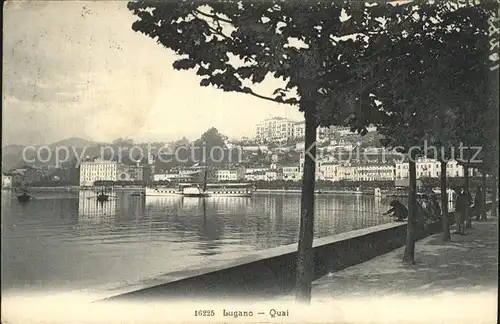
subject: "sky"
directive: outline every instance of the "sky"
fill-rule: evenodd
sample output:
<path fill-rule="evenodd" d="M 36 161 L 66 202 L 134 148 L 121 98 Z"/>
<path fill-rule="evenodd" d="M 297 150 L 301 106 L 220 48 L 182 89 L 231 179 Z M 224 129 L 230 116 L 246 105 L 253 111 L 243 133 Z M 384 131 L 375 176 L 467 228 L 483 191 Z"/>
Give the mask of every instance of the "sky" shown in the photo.
<path fill-rule="evenodd" d="M 184 71 L 173 71 L 172 64 L 176 58 L 175 54 L 144 35 L 133 31 L 131 25 L 136 19 L 126 7 L 127 1 L 11 1 L 4 3 L 3 54 L 3 87 L 2 146 L 9 144 L 48 144 L 65 138 L 76 137 L 97 141 L 111 141 L 118 138 L 131 138 L 138 141 L 166 141 L 178 139 L 184 136 L 194 140 L 210 127 L 215 127 L 222 133 L 233 138 L 255 135 L 255 125 L 266 118 L 280 116 L 299 121 L 304 117 L 295 107 L 277 104 L 243 94 L 231 93 L 199 86 L 199 79 L 194 70 Z M 261 94 L 270 95 L 276 81 L 272 80 L 255 88 Z"/>

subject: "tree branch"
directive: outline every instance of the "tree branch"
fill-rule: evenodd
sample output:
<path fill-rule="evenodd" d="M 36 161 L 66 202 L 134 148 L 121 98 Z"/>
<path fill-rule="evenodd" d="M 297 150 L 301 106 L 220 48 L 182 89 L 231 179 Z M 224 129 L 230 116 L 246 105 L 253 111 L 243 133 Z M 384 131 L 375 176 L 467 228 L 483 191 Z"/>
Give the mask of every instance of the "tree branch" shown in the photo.
<path fill-rule="evenodd" d="M 213 32 L 215 34 L 213 35 L 224 37 L 222 38 L 232 41 L 234 40 L 230 37 L 224 34 L 220 31 L 210 26 L 208 26 L 209 30 Z M 198 17 L 195 18 L 199 19 Z"/>
<path fill-rule="evenodd" d="M 215 20 L 224 22 L 232 24 L 234 23 L 230 20 L 225 19 L 220 17 L 216 15 L 211 15 L 203 12 L 197 9 L 194 9 L 195 12 L 199 13 L 199 14 L 212 19 Z"/>
<path fill-rule="evenodd" d="M 242 93 L 249 94 L 258 98 L 270 101 L 277 103 L 287 104 L 291 104 L 281 100 L 261 95 L 256 93 L 251 89 L 247 87 L 245 87 L 238 90 L 236 91 Z"/>
<path fill-rule="evenodd" d="M 197 9 L 194 9 L 192 14 L 196 19 L 205 21 L 198 16 L 194 13 L 210 18 L 214 20 L 218 27 L 217 29 L 208 25 L 209 30 L 216 36 L 220 36 L 229 41 L 232 46 L 236 47 L 236 45 L 232 43 L 235 41 L 230 37 L 226 35 L 221 31 L 220 32 L 221 27 L 219 21 L 220 21 L 232 24 L 232 21 L 213 15 L 207 14 Z M 277 103 L 288 104 L 292 104 L 279 99 L 269 97 L 255 93 L 253 90 L 247 87 L 238 89 L 234 92 L 246 93 L 244 94 L 249 94 L 260 99 L 271 101 Z M 255 63 L 257 61 L 253 58 L 252 58 Z"/>
<path fill-rule="evenodd" d="M 214 35 L 223 37 L 225 39 L 231 41 L 233 41 L 234 40 L 230 37 L 226 35 L 221 31 L 221 27 L 218 21 L 216 21 L 218 27 L 217 29 L 211 26 L 210 25 L 207 21 L 202 19 L 199 17 L 194 13 L 192 13 L 193 17 L 198 20 L 202 21 L 206 23 L 208 28 Z M 194 11 L 202 15 L 207 15 L 196 9 Z"/>

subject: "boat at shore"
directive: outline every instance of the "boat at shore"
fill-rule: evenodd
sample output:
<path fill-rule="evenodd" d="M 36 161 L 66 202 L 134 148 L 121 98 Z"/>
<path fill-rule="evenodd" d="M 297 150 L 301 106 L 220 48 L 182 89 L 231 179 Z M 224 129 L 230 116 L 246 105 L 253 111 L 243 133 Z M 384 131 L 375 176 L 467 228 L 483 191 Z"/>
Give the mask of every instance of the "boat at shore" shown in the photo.
<path fill-rule="evenodd" d="M 182 196 L 187 197 L 200 197 L 198 198 L 206 197 L 208 196 L 206 190 L 207 189 L 202 188 L 199 186 L 190 186 L 182 189 Z"/>
<path fill-rule="evenodd" d="M 178 196 L 182 195 L 182 191 L 178 188 L 166 187 L 147 187 L 145 190 L 145 196 Z"/>
<path fill-rule="evenodd" d="M 17 200 L 20 202 L 26 202 L 30 201 L 32 197 L 27 193 L 23 193 L 19 195 L 17 195 Z"/>
<path fill-rule="evenodd" d="M 106 191 L 106 188 L 101 188 L 100 192 L 99 190 L 96 197 L 96 198 L 98 202 L 105 202 L 109 200 L 110 196 Z M 108 190 L 109 192 L 109 189 Z"/>
<path fill-rule="evenodd" d="M 176 196 L 204 198 L 205 197 L 251 197 L 255 190 L 254 185 L 250 183 L 217 183 L 207 184 L 207 173 L 205 172 L 203 183 L 179 183 L 177 188 L 169 187 L 164 187 L 146 188 L 145 193 L 146 196 Z"/>
<path fill-rule="evenodd" d="M 96 197 L 97 201 L 100 202 L 104 202 L 109 200 L 109 195 L 108 195 L 104 193 L 99 193 Z"/>
<path fill-rule="evenodd" d="M 228 183 L 224 184 L 207 184 L 207 188 L 205 192 L 206 196 L 213 197 L 251 197 L 255 190 L 253 184 L 249 183 Z"/>
<path fill-rule="evenodd" d="M 24 183 L 19 186 L 19 187 L 15 189 L 16 195 L 18 202 L 23 203 L 30 201 L 32 198 L 28 186 Z"/>
<path fill-rule="evenodd" d="M 197 198 L 207 197 L 207 173 L 205 169 L 203 184 L 199 184 L 184 186 L 186 187 L 180 187 L 182 188 L 181 192 L 184 197 L 199 197 Z"/>
<path fill-rule="evenodd" d="M 145 196 L 149 197 L 158 196 L 173 196 L 196 197 L 202 198 L 203 197 L 251 197 L 255 190 L 253 184 L 249 183 L 225 183 L 223 184 L 208 184 L 204 187 L 194 184 L 181 184 L 178 188 L 168 187 L 164 187 L 146 188 L 145 192 Z"/>

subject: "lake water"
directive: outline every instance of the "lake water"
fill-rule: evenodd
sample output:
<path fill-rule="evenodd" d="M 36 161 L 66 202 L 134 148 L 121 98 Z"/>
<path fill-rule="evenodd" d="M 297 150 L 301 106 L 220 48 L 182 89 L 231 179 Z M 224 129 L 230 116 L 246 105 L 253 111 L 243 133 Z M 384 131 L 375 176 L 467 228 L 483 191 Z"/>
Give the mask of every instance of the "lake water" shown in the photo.
<path fill-rule="evenodd" d="M 127 193 L 117 193 L 116 198 L 103 204 L 96 203 L 94 193 L 87 191 L 69 193 L 35 193 L 35 200 L 23 205 L 18 203 L 9 192 L 2 191 L 1 266 L 1 292 L 30 291 L 68 291 L 126 284 L 153 277 L 170 272 L 207 266 L 216 261 L 229 260 L 257 251 L 297 242 L 299 229 L 300 194 L 276 194 L 256 195 L 251 198 L 230 198 L 134 197 Z M 388 209 L 389 199 L 352 195 L 316 195 L 315 236 L 319 238 L 357 229 L 364 228 L 391 221 L 389 217 L 381 215 Z"/>

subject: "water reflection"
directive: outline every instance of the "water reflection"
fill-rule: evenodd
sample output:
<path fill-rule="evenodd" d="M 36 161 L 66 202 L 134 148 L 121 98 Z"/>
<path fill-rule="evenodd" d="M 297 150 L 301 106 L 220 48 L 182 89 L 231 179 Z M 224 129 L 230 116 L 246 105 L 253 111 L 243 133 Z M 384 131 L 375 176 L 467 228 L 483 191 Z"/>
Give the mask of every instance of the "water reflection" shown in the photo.
<path fill-rule="evenodd" d="M 11 206 L 11 204 L 13 197 L 11 190 L 2 190 L 1 193 L 2 200 L 1 209 L 3 214 L 3 211 L 9 209 Z"/>
<path fill-rule="evenodd" d="M 118 193 L 109 202 L 97 203 L 93 192 L 83 191 L 70 197 L 62 195 L 48 194 L 23 206 L 2 193 L 2 289 L 25 287 L 33 288 L 60 287 L 65 288 L 107 284 L 118 281 L 132 281 L 180 269 L 198 267 L 222 259 L 232 259 L 254 251 L 295 243 L 298 237 L 300 213 L 300 195 L 257 195 L 251 198 L 235 197 L 184 198 L 179 196 L 151 197 L 134 197 L 127 193 Z M 380 213 L 386 212 L 390 200 L 363 196 L 350 196 L 318 195 L 315 201 L 315 237 L 322 237 L 391 221 Z"/>
<path fill-rule="evenodd" d="M 112 221 L 117 211 L 117 199 L 111 199 L 105 202 L 101 202 L 97 201 L 95 193 L 90 191 L 79 191 L 78 210 L 78 215 L 80 221 Z"/>

